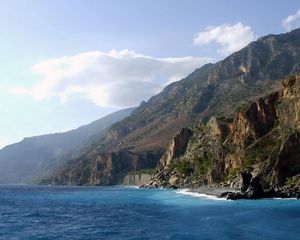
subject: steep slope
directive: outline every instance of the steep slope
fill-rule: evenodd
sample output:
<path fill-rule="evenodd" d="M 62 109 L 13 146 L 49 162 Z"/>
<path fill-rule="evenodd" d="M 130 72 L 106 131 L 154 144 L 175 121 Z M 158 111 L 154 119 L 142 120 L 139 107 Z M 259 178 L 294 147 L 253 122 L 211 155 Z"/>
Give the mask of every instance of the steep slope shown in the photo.
<path fill-rule="evenodd" d="M 282 79 L 300 70 L 300 28 L 289 33 L 277 35 L 271 35 L 261 38 L 216 64 L 207 64 L 180 81 L 170 84 L 159 94 L 151 98 L 148 102 L 144 102 L 128 117 L 112 126 L 104 138 L 92 147 L 87 148 L 77 160 L 81 165 L 75 164 L 76 158 L 71 161 L 64 167 L 73 169 L 77 167 L 82 168 L 88 162 L 96 160 L 99 155 L 109 152 L 116 152 L 125 150 L 136 156 L 148 154 L 155 157 L 157 161 L 169 142 L 178 130 L 186 126 L 195 124 L 195 122 L 207 121 L 212 115 L 232 117 L 238 106 L 273 90 L 277 89 Z M 53 179 L 58 178 L 60 173 L 58 169 Z M 89 161 L 82 161 L 87 157 Z M 65 171 L 63 166 L 60 170 Z"/>
<path fill-rule="evenodd" d="M 21 142 L 4 147 L 0 152 L 0 183 L 23 183 L 35 181 L 40 177 L 49 174 L 57 167 L 72 156 L 76 156 L 80 147 L 87 145 L 103 136 L 106 132 L 109 126 L 114 123 L 121 120 L 130 115 L 134 108 L 129 108 L 109 115 L 82 127 L 63 133 L 50 134 L 34 137 L 26 138 Z M 70 155 L 65 155 L 70 151 Z"/>
<path fill-rule="evenodd" d="M 277 35 L 271 35 L 261 38 L 223 60 L 215 64 L 208 64 L 198 69 L 181 81 L 173 83 L 168 86 L 159 94 L 153 97 L 146 103 L 137 108 L 131 116 L 114 125 L 103 143 L 105 147 L 112 146 L 119 149 L 128 148 L 138 152 L 145 149 L 154 149 L 158 147 L 166 147 L 167 143 L 178 130 L 180 126 L 185 126 L 195 119 L 202 119 L 207 120 L 210 116 L 215 115 L 230 117 L 232 116 L 236 107 L 244 101 L 245 102 L 263 95 L 267 92 L 277 88 L 283 78 L 291 75 L 300 70 L 300 28 L 289 33 Z M 117 141 L 122 139 L 121 143 Z"/>
<path fill-rule="evenodd" d="M 237 114 L 233 122 L 228 122 L 223 119 L 211 118 L 207 124 L 202 124 L 190 134 L 190 138 L 184 138 L 184 131 L 179 132 L 170 144 L 166 152 L 159 162 L 156 174 L 151 182 L 146 185 L 149 187 L 169 186 L 178 187 L 196 187 L 202 184 L 218 184 L 220 185 L 241 188 L 247 198 L 255 198 L 263 196 L 264 192 L 270 194 L 271 189 L 275 194 L 275 190 L 284 189 L 284 194 L 297 197 L 300 192 L 300 79 L 300 72 L 282 82 L 282 90 L 269 94 L 251 103 Z M 184 139 L 185 152 L 173 142 L 178 142 L 178 139 Z M 251 183 L 256 185 L 256 189 L 260 189 L 260 195 L 252 190 L 247 191 Z M 179 150 L 182 154 L 173 154 Z M 241 186 L 241 176 L 243 184 L 248 186 Z"/>

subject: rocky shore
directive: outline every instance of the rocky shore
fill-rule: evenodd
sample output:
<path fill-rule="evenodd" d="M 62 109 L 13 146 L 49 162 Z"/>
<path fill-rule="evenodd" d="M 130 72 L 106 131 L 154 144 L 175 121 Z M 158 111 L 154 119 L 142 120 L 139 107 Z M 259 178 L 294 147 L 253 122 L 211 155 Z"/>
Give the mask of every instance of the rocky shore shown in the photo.
<path fill-rule="evenodd" d="M 224 193 L 225 192 L 235 192 L 236 190 L 237 189 L 229 188 L 215 187 L 209 186 L 205 185 L 207 186 L 202 186 L 195 188 L 189 190 L 189 192 L 191 192 L 195 193 L 208 195 L 213 196 L 220 198 Z"/>
<path fill-rule="evenodd" d="M 206 186 L 202 186 L 194 189 L 190 189 L 189 192 L 208 195 L 217 197 L 218 198 L 223 198 L 229 200 L 250 199 L 274 198 L 295 198 L 300 199 L 300 195 L 296 190 L 293 194 L 293 190 L 289 189 L 279 189 L 276 191 L 270 191 L 265 193 L 260 196 L 256 196 L 255 198 L 252 196 L 235 189 L 229 188 L 225 188 Z"/>
<path fill-rule="evenodd" d="M 218 196 L 221 198 L 225 198 L 229 200 L 248 199 L 274 198 L 295 198 L 300 199 L 300 190 L 298 186 L 292 184 L 277 188 L 266 188 L 263 186 L 263 182 L 261 178 L 257 176 L 252 176 L 251 171 L 249 170 L 245 170 L 241 172 L 241 186 L 239 190 L 235 191 L 228 191 L 224 189 L 222 193 Z"/>
<path fill-rule="evenodd" d="M 298 186 L 294 184 L 287 185 L 282 187 L 274 188 L 265 188 L 262 183 L 263 181 L 257 176 L 252 177 L 251 171 L 246 169 L 240 173 L 240 181 L 239 188 L 227 187 L 223 185 L 219 184 L 201 185 L 198 187 L 189 184 L 181 186 L 171 185 L 165 185 L 165 187 L 172 189 L 180 189 L 192 186 L 189 191 L 195 193 L 208 195 L 213 196 L 220 198 L 224 198 L 228 200 L 251 199 L 274 198 L 295 198 L 300 199 L 300 190 Z M 156 186 L 144 184 L 139 187 L 143 188 L 156 188 Z"/>

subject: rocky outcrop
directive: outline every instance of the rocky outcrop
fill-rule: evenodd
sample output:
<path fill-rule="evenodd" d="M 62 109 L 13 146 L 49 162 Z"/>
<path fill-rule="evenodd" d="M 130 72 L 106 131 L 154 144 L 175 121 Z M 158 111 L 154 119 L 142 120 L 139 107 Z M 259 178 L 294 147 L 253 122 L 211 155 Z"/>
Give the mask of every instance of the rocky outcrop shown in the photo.
<path fill-rule="evenodd" d="M 300 179 L 300 123 L 299 119 L 300 107 L 300 72 L 284 81 L 281 90 L 274 92 L 251 103 L 242 109 L 232 121 L 213 117 L 207 124 L 202 124 L 193 131 L 184 153 L 173 158 L 168 157 L 168 168 L 165 163 L 165 158 L 161 159 L 157 169 L 157 173 L 145 187 L 171 186 L 176 187 L 197 187 L 201 184 L 206 184 L 233 187 L 241 190 L 235 193 L 228 193 L 227 198 L 234 199 L 242 198 L 253 199 L 270 196 L 298 196 Z"/>
<path fill-rule="evenodd" d="M 176 159 L 186 151 L 186 148 L 191 136 L 192 136 L 192 132 L 190 129 L 184 128 L 182 130 L 177 133 L 177 134 L 171 141 L 160 161 L 158 167 L 158 171 L 162 170 L 160 169 L 168 168 L 172 162 Z"/>
<path fill-rule="evenodd" d="M 244 193 L 245 193 L 250 185 L 251 179 L 252 179 L 252 175 L 249 170 L 243 170 L 245 171 L 241 171 L 242 184 L 241 185 L 241 192 Z"/>
<path fill-rule="evenodd" d="M 179 132 L 170 144 L 168 149 L 161 159 L 158 165 L 156 174 L 153 178 L 145 187 L 156 187 L 160 186 L 167 187 L 189 187 L 198 186 L 203 183 L 207 183 L 209 180 L 203 177 L 208 172 L 212 162 L 213 152 L 221 154 L 219 146 L 221 142 L 228 133 L 229 129 L 227 125 L 221 120 L 214 117 L 205 125 L 201 124 L 198 129 L 193 131 L 189 130 L 186 138 L 185 138 L 185 151 L 181 148 L 179 152 L 181 153 L 174 156 L 168 153 L 178 152 L 174 143 L 174 140 L 181 136 L 183 131 Z M 223 170 L 222 166 L 218 166 L 220 172 Z"/>

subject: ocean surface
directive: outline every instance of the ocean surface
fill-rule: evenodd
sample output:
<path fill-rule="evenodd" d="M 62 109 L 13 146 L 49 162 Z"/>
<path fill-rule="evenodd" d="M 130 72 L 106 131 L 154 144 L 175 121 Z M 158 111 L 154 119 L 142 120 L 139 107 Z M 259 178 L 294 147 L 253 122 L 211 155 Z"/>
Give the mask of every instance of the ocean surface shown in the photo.
<path fill-rule="evenodd" d="M 245 200 L 235 201 L 218 200 L 199 195 L 189 196 L 185 191 L 165 190 L 146 190 L 127 187 L 77 187 L 15 186 L 1 185 L 0 190 L 0 239 L 110 239 L 224 239 L 239 239 L 243 240 L 252 239 L 300 239 L 300 201 L 294 200 L 261 200 L 249 201 Z"/>

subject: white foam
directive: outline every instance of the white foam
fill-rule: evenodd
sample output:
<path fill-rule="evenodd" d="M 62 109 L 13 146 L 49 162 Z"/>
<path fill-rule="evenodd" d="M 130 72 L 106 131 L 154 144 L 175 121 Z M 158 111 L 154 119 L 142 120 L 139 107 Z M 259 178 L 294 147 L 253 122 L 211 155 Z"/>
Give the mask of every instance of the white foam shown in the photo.
<path fill-rule="evenodd" d="M 280 200 L 297 200 L 297 198 L 271 198 L 269 199 Z"/>
<path fill-rule="evenodd" d="M 225 198 L 220 198 L 216 196 L 212 195 L 205 194 L 201 193 L 192 192 L 191 189 L 179 189 L 181 190 L 177 190 L 176 193 L 179 194 L 185 195 L 198 198 L 207 199 L 223 201 L 231 201 L 233 200 L 228 200 Z M 297 200 L 297 198 L 263 198 L 262 200 L 266 199 L 269 200 Z"/>
<path fill-rule="evenodd" d="M 218 198 L 217 196 L 200 193 L 193 192 L 192 193 L 190 189 L 182 189 L 177 191 L 176 192 L 176 193 L 184 195 L 187 195 L 193 197 L 205 199 L 218 200 L 225 201 L 223 200 L 228 201 L 224 198 Z"/>
<path fill-rule="evenodd" d="M 130 188 L 139 189 L 141 188 L 137 185 L 118 185 L 125 188 Z"/>

